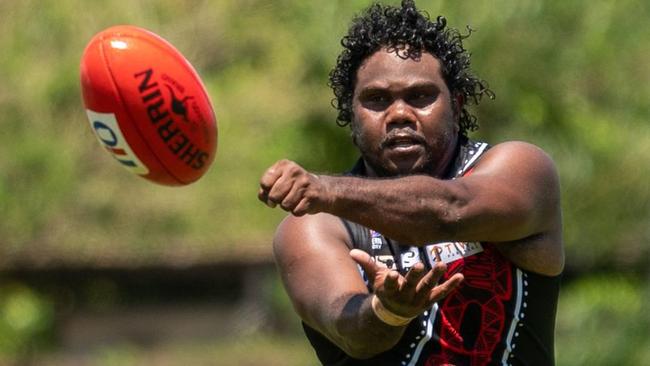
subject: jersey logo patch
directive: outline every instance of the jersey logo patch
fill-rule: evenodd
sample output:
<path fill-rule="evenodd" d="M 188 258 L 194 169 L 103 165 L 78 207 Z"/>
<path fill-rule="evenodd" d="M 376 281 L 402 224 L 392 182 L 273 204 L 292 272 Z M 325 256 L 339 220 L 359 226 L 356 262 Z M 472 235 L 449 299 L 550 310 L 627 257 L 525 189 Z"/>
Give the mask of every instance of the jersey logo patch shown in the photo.
<path fill-rule="evenodd" d="M 381 268 L 396 269 L 396 264 L 393 256 L 391 255 L 379 255 L 374 257 L 374 259 L 377 265 Z"/>
<path fill-rule="evenodd" d="M 439 243 L 427 245 L 425 248 L 428 255 L 429 263 L 433 268 L 436 262 L 442 262 L 446 264 L 450 263 L 459 259 L 464 258 L 483 252 L 483 246 L 478 242 L 447 242 L 443 243 Z"/>
<path fill-rule="evenodd" d="M 374 250 L 380 250 L 383 246 L 383 242 L 382 235 L 374 230 L 370 230 L 371 238 L 371 248 Z"/>
<path fill-rule="evenodd" d="M 421 261 L 418 248 L 416 247 L 409 247 L 409 249 L 402 252 L 400 256 L 402 270 L 408 271 L 412 266 Z"/>

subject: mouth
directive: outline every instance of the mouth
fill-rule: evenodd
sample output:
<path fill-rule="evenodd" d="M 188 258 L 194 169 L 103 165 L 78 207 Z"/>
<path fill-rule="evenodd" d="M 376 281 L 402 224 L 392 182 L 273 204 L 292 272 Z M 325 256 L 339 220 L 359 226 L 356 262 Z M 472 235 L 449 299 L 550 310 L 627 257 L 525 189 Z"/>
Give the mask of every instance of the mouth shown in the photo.
<path fill-rule="evenodd" d="M 394 135 L 389 135 L 382 143 L 382 148 L 387 149 L 402 151 L 410 150 L 415 149 L 421 147 L 424 143 L 423 138 L 418 135 L 412 134 L 396 134 Z"/>

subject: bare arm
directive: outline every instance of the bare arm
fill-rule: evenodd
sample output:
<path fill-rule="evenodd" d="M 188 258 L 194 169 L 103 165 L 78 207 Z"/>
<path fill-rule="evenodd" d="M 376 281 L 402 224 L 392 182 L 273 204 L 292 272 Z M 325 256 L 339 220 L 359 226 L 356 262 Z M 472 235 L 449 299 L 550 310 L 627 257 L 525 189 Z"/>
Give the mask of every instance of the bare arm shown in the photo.
<path fill-rule="evenodd" d="M 396 179 L 371 179 L 336 177 L 323 177 L 328 194 L 328 201 L 322 210 L 376 229 L 389 237 L 406 243 L 419 244 L 443 241 L 477 241 L 506 242 L 520 239 L 549 230 L 555 225 L 559 209 L 559 185 L 553 163 L 542 151 L 530 145 L 521 143 L 511 143 L 494 147 L 482 160 L 470 175 L 453 180 L 441 180 L 426 176 L 412 176 Z"/>
<path fill-rule="evenodd" d="M 443 241 L 482 241 L 518 244 L 504 249 L 504 253 L 513 254 L 510 258 L 525 268 L 550 275 L 559 273 L 563 265 L 558 177 L 554 165 L 548 156 L 539 149 L 527 143 L 511 142 L 495 146 L 481 160 L 470 175 L 453 180 L 441 180 L 426 176 L 412 176 L 394 179 L 373 179 L 312 175 L 293 163 L 284 160 L 268 170 L 261 182 L 260 199 L 273 206 L 277 204 L 296 215 L 319 212 L 325 212 L 345 218 L 376 230 L 396 240 L 417 245 Z M 536 246 L 521 245 L 534 238 Z M 542 263 L 537 260 L 542 254 L 545 258 Z"/>
<path fill-rule="evenodd" d="M 379 269 L 366 253 L 358 251 L 349 254 L 348 235 L 339 219 L 327 214 L 318 214 L 300 217 L 290 216 L 279 227 L 274 242 L 274 254 L 284 284 L 296 310 L 304 322 L 324 335 L 354 358 L 368 358 L 391 348 L 402 336 L 405 326 L 394 326 L 386 324 L 377 317 L 371 307 L 372 294 L 368 290 L 360 275 L 355 260 L 363 267 L 373 283 L 373 291 L 391 311 L 405 317 L 415 317 L 454 288 L 463 278 L 459 275 L 438 286 L 437 281 L 444 271 L 444 264 L 425 274 L 422 265 L 404 278 L 395 271 Z"/>

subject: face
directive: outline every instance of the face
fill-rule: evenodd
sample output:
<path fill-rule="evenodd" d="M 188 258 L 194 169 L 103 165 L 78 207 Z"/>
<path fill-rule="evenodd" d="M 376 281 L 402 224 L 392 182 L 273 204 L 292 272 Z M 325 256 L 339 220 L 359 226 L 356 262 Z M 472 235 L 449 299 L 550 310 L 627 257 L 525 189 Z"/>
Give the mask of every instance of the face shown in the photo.
<path fill-rule="evenodd" d="M 353 96 L 353 119 L 352 126 L 354 140 L 364 159 L 370 175 L 391 176 L 425 173 L 436 177 L 443 174 L 453 155 L 458 137 L 459 125 L 450 93 L 442 76 L 441 65 L 438 59 L 428 53 L 423 53 L 419 60 L 401 58 L 395 53 L 382 49 L 366 59 L 357 72 L 357 79 Z"/>

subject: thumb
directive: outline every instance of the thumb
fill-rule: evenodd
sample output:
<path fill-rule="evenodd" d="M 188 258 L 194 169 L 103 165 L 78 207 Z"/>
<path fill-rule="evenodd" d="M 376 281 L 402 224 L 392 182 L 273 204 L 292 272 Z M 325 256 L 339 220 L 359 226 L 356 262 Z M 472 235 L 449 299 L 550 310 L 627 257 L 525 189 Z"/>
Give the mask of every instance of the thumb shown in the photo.
<path fill-rule="evenodd" d="M 367 253 L 361 250 L 357 249 L 352 249 L 349 253 L 351 257 L 356 263 L 360 265 L 365 272 L 368 278 L 370 279 L 374 278 L 377 272 L 378 267 L 373 258 Z"/>

